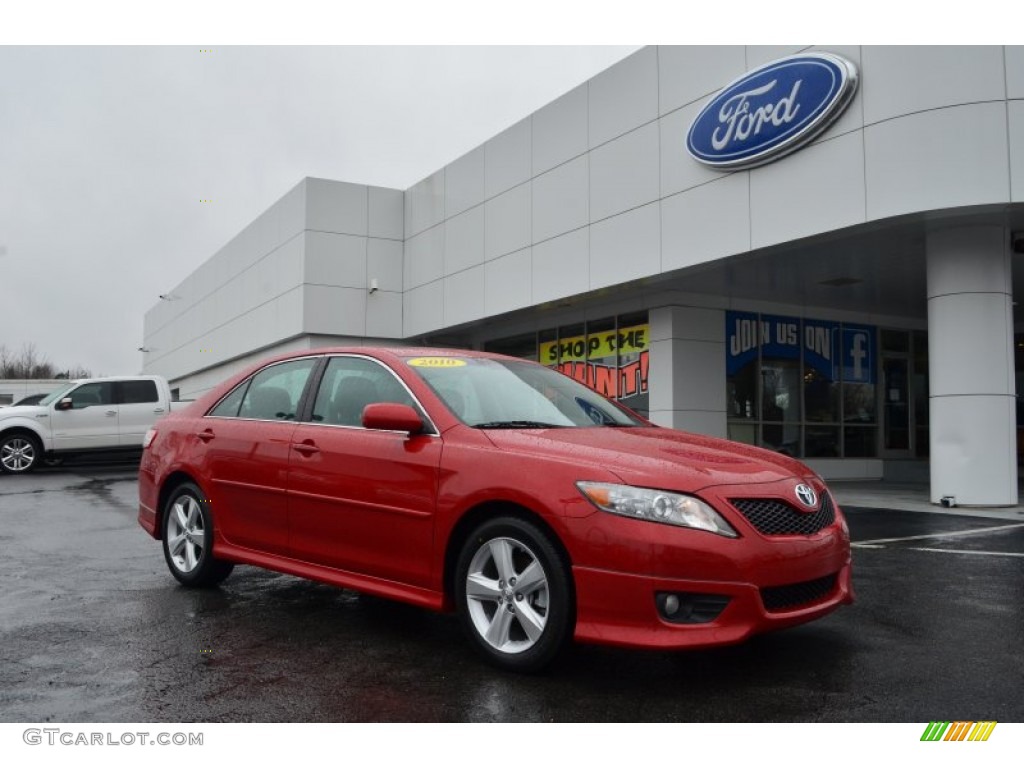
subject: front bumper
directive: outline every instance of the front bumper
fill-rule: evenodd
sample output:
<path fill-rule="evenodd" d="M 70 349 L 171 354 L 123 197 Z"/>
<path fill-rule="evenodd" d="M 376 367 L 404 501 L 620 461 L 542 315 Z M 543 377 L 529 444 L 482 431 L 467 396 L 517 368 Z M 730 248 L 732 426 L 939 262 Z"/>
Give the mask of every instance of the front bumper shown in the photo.
<path fill-rule="evenodd" d="M 584 545 L 573 558 L 577 608 L 576 640 L 623 646 L 673 649 L 709 647 L 739 643 L 754 635 L 815 620 L 854 600 L 848 528 L 837 505 L 833 522 L 811 535 L 768 536 L 758 532 L 728 500 L 754 497 L 790 499 L 794 481 L 756 486 L 720 487 L 701 493 L 735 528 L 740 537 L 732 539 L 705 532 L 620 517 L 600 512 L 572 523 L 574 537 Z M 658 595 L 696 596 L 699 603 L 725 604 L 720 613 L 695 614 L 693 621 L 670 620 L 658 603 Z M 828 492 L 818 484 L 818 495 Z"/>

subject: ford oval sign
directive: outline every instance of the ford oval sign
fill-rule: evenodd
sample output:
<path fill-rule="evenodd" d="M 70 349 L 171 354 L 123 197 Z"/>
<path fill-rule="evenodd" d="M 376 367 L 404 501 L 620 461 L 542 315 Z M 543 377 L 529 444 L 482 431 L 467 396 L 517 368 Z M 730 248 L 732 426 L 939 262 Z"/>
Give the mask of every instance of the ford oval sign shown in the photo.
<path fill-rule="evenodd" d="M 839 116 L 850 102 L 857 87 L 858 77 L 855 65 L 842 57 L 826 53 L 807 53 L 780 59 L 744 75 L 721 90 L 700 112 L 689 129 L 686 145 L 691 156 L 705 165 L 724 170 L 733 170 L 756 167 L 792 152 L 813 139 Z"/>

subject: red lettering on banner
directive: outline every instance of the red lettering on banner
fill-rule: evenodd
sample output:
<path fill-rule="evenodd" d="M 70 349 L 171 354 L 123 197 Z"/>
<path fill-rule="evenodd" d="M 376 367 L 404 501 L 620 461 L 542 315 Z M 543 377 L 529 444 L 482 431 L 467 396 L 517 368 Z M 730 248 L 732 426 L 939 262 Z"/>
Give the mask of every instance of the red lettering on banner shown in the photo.
<path fill-rule="evenodd" d="M 592 363 L 578 362 L 565 362 L 556 367 L 557 370 L 601 394 L 607 397 L 625 399 L 648 391 L 649 359 L 649 350 L 640 352 L 638 360 L 624 365 L 620 368 Z"/>
<path fill-rule="evenodd" d="M 597 392 L 607 397 L 617 397 L 617 392 L 615 370 L 613 367 L 605 366 L 594 366 L 595 370 L 595 381 L 593 387 Z"/>

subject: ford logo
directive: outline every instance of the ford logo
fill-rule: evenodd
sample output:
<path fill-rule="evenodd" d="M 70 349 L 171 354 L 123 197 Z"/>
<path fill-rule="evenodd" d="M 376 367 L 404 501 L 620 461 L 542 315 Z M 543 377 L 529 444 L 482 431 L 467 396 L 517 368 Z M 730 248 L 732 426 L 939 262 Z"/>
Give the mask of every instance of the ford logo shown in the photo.
<path fill-rule="evenodd" d="M 735 170 L 755 167 L 769 162 L 796 150 L 817 136 L 843 112 L 856 91 L 858 76 L 855 65 L 842 57 L 825 52 L 792 56 L 775 61 L 744 75 L 721 90 L 700 112 L 690 127 L 686 142 L 688 153 L 699 162 L 721 170 Z"/>

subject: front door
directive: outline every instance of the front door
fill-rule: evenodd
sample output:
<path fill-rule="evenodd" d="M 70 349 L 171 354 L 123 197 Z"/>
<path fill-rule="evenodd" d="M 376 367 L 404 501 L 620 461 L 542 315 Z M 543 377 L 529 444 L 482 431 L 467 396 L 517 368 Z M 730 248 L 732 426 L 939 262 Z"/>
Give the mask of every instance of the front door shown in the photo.
<path fill-rule="evenodd" d="M 61 400 L 70 397 L 73 405 L 68 410 L 57 410 L 57 403 L 50 406 L 50 419 L 55 450 L 92 450 L 106 448 L 115 448 L 119 446 L 119 431 L 118 408 L 115 395 L 115 383 L 111 381 L 86 382 L 69 392 Z"/>
<path fill-rule="evenodd" d="M 409 393 L 391 371 L 378 362 L 363 357 L 333 356 L 324 372 L 309 423 L 300 424 L 295 431 L 289 468 L 290 554 L 302 560 L 365 575 L 426 587 L 430 582 L 429 562 L 433 541 L 434 516 L 442 442 L 435 434 L 412 435 L 362 428 L 361 414 L 366 405 L 378 402 L 396 402 L 418 407 Z"/>
<path fill-rule="evenodd" d="M 883 456 L 893 458 L 910 457 L 912 449 L 912 438 L 909 369 L 909 361 L 907 357 L 899 356 L 884 356 L 882 362 L 882 398 Z"/>

